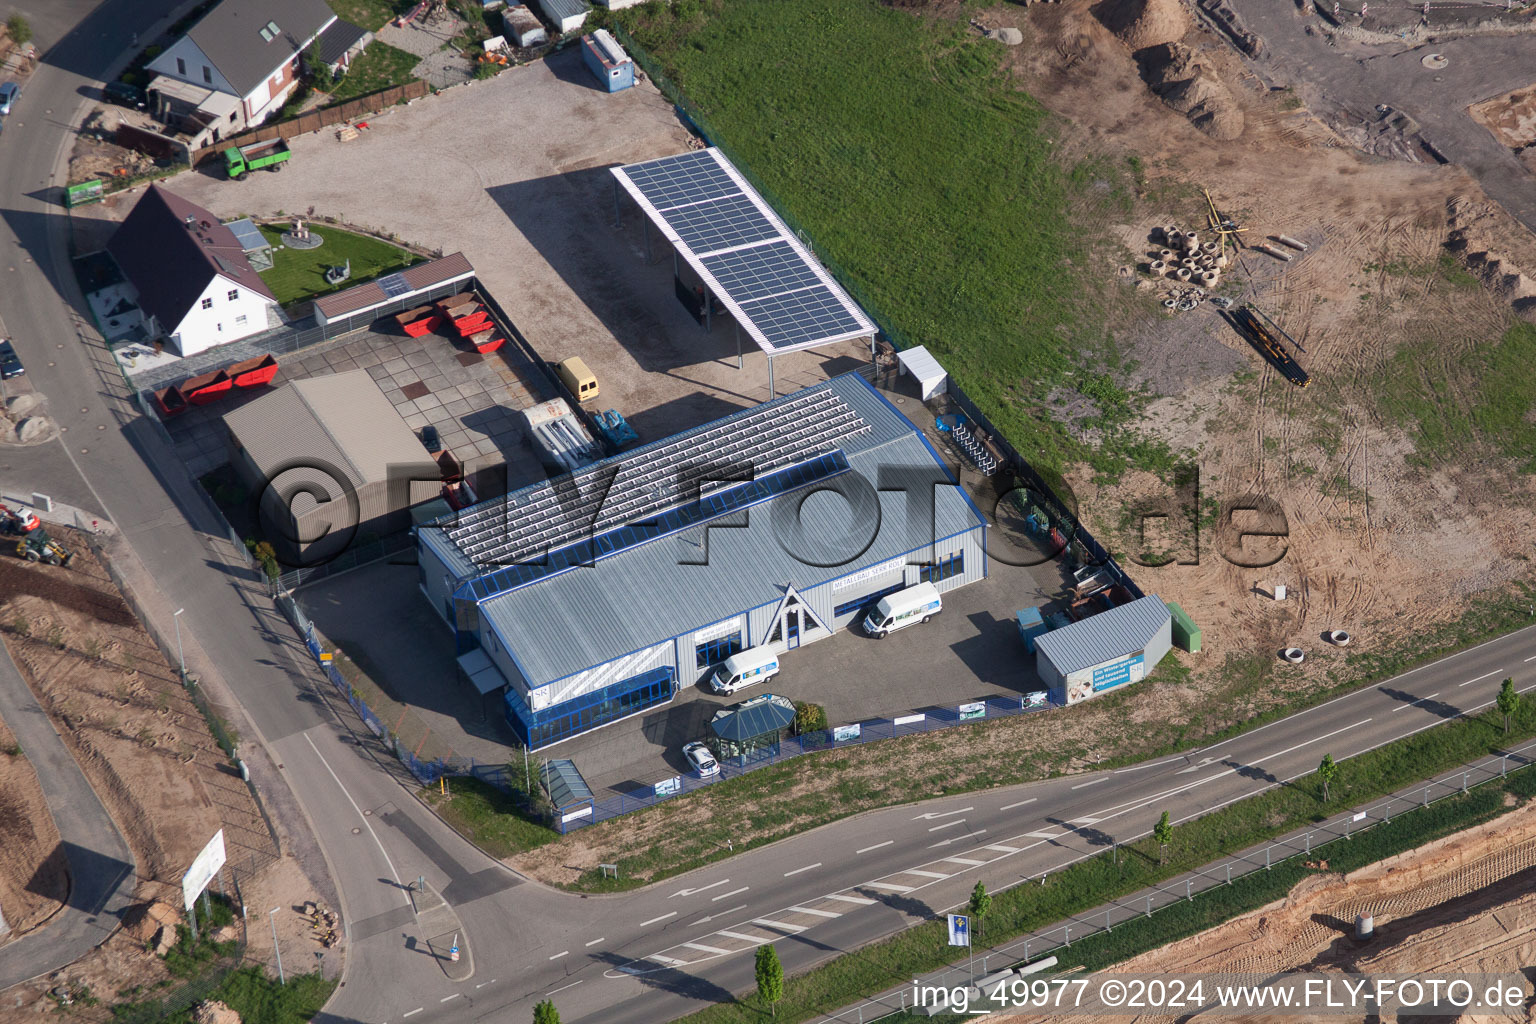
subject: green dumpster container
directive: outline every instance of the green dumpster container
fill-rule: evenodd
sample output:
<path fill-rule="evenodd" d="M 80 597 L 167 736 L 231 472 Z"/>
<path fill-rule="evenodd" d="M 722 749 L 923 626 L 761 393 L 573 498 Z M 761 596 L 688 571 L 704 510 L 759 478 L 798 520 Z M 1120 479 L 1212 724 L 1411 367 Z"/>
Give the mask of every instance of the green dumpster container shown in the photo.
<path fill-rule="evenodd" d="M 1189 615 L 1175 602 L 1165 602 L 1172 617 L 1172 640 L 1181 649 L 1191 653 L 1198 653 L 1201 649 L 1202 634 L 1200 629 Z"/>

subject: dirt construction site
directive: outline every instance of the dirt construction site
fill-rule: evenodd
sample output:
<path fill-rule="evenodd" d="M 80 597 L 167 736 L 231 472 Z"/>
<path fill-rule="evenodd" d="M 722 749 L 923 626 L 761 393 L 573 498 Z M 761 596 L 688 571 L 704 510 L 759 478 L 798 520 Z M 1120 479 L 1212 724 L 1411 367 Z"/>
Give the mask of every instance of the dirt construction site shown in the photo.
<path fill-rule="evenodd" d="M 1008 54 L 1017 83 L 1068 123 L 1057 143 L 1066 161 L 1111 153 L 1138 166 L 1134 220 L 1113 226 L 1122 252 L 1103 271 L 1145 294 L 1158 311 L 1131 330 L 1122 348 L 1126 390 L 1146 396 L 1140 431 L 1178 453 L 1192 453 L 1200 473 L 1196 508 L 1159 522 L 1135 514 L 1173 495 L 1165 478 L 1133 469 L 1109 482 L 1084 469 L 1068 476 L 1089 524 L 1129 561 L 1168 563 L 1128 567 L 1146 591 L 1182 603 L 1204 630 L 1205 654 L 1186 659 L 1197 686 L 1163 689 L 1146 713 L 1171 722 L 1203 702 L 1221 704 L 1228 723 L 1317 686 L 1345 655 L 1318 640 L 1325 630 L 1348 629 L 1366 652 L 1396 644 L 1458 614 L 1471 594 L 1502 594 L 1529 577 L 1536 490 L 1517 460 L 1466 423 L 1488 385 L 1489 353 L 1535 302 L 1536 239 L 1457 165 L 1364 154 L 1304 105 L 1292 89 L 1264 82 L 1230 39 L 1199 20 L 1195 6 L 1175 0 L 1071 0 L 1058 4 L 993 8 L 978 27 L 1018 26 L 1026 40 Z M 1151 272 L 1165 223 L 1209 235 L 1204 188 L 1221 214 L 1244 229 L 1211 296 L 1188 311 L 1162 308 L 1171 283 Z M 1289 350 L 1310 375 L 1310 387 L 1296 387 L 1270 365 L 1208 298 L 1252 303 L 1295 340 Z M 1223 695 L 1217 678 L 1230 655 L 1262 660 L 1266 685 Z M 1067 429 L 1091 440 L 1090 399 L 1059 402 Z M 1306 663 L 1277 668 L 1277 651 L 1292 644 L 1306 651 Z M 1531 422 L 1530 396 L 1520 396 L 1513 430 Z M 1236 534 L 1284 531 L 1284 541 Z M 1256 510 L 1218 514 L 1219 502 Z M 1257 250 L 1267 243 L 1290 259 Z"/>
<path fill-rule="evenodd" d="M 178 983 L 156 957 L 174 942 L 182 916 L 181 878 L 204 845 L 222 828 L 228 861 L 213 889 L 255 905 L 293 908 L 277 917 L 285 952 L 320 949 L 303 905 L 316 898 L 314 887 L 290 856 L 281 855 L 257 801 L 221 749 L 161 648 L 144 630 L 114 579 L 82 533 L 50 526 L 73 556 L 67 567 L 33 563 L 0 553 L 0 639 L 137 862 L 123 924 L 106 942 L 67 968 L 8 990 L 0 1011 L 0 1022 L 32 1020 L 56 1012 L 58 989 L 81 999 L 86 992 L 105 1003 L 167 997 Z M 35 935 L 45 940 L 50 922 L 70 893 L 69 860 L 26 750 L 0 724 L 0 898 L 11 930 L 4 942 Z M 262 964 L 271 958 L 270 929 L 252 929 L 247 947 L 238 914 L 214 939 L 241 943 L 246 961 Z M 75 1005 L 71 1012 L 83 1020 L 110 1019 L 110 1008 Z"/>
<path fill-rule="evenodd" d="M 1488 824 L 1443 839 L 1344 876 L 1324 871 L 1300 882 L 1283 901 L 1258 909 L 1210 930 L 1116 965 L 1115 972 L 1143 974 L 1248 973 L 1266 975 L 1297 971 L 1365 975 L 1424 975 L 1430 972 L 1506 974 L 1523 973 L 1531 981 L 1531 965 L 1536 962 L 1536 895 L 1530 882 L 1536 870 L 1536 805 L 1530 804 Z M 1357 914 L 1374 918 L 1375 934 L 1369 942 L 1356 942 L 1352 933 Z M 1251 1014 L 1240 1019 L 1257 1024 L 1297 1018 Z M 1533 1020 L 1529 1004 L 1512 1015 L 1489 1019 Z M 1115 1019 L 1174 1020 L 1174 1015 L 1149 1014 Z M 1018 1022 L 1029 1018 L 1017 1015 L 984 1019 Z M 1202 1012 L 1201 1019 L 1238 1019 Z M 1060 1021 L 1106 1019 L 1051 1017 Z"/>

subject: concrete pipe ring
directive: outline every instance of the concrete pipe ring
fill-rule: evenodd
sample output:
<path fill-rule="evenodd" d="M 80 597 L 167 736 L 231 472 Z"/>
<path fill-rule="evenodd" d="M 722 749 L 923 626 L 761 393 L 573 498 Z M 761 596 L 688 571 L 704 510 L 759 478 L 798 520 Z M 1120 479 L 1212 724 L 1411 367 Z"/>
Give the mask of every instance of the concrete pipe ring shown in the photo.
<path fill-rule="evenodd" d="M 1281 657 L 1289 663 L 1294 664 L 1299 664 L 1303 662 L 1305 657 L 1304 651 L 1299 648 L 1291 647 L 1283 649 L 1280 653 Z"/>

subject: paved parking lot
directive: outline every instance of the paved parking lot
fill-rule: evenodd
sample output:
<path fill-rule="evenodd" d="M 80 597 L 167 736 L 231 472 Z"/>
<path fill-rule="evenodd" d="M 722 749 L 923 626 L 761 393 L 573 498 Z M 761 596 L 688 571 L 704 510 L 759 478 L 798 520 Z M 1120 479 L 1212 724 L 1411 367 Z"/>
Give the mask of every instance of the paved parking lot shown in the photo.
<path fill-rule="evenodd" d="M 545 374 L 511 344 L 484 356 L 465 343 L 433 333 L 419 339 L 407 337 L 387 317 L 365 330 L 324 345 L 280 357 L 280 371 L 272 385 L 365 368 L 410 427 L 418 433 L 429 423 L 438 429 L 443 446 L 471 469 L 506 463 L 512 485 L 543 478 L 537 459 L 525 444 L 517 411 L 554 396 Z M 237 391 L 218 403 L 193 408 L 166 423 L 177 451 L 196 477 L 228 461 L 222 416 L 270 391 L 256 388 L 249 394 Z"/>
<path fill-rule="evenodd" d="M 649 83 L 616 94 L 602 92 L 573 47 L 542 61 L 371 116 L 369 131 L 345 144 L 328 131 L 292 139 L 293 156 L 282 174 L 255 174 L 242 182 L 228 182 L 218 170 L 183 174 L 165 183 L 171 190 L 225 218 L 313 210 L 425 246 L 464 252 L 485 284 L 541 358 L 552 362 L 580 354 L 594 371 L 602 389 L 597 408 L 617 408 L 646 441 L 674 433 L 768 398 L 767 358 L 747 340 L 744 370 L 737 370 L 735 330 L 729 317 L 716 317 L 708 334 L 674 298 L 671 250 L 653 229 L 648 262 L 643 216 L 625 199 L 615 228 L 614 181 L 608 167 L 683 152 L 690 138 L 667 101 Z M 848 342 L 822 351 L 789 354 L 776 360 L 777 391 L 782 394 L 867 362 L 867 350 Z"/>

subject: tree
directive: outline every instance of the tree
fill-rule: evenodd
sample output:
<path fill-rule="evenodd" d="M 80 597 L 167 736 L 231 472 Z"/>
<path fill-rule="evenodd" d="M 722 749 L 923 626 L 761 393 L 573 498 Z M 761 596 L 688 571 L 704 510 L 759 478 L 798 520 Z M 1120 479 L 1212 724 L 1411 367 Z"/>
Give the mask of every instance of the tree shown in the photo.
<path fill-rule="evenodd" d="M 768 1004 L 776 1017 L 776 1003 L 782 999 L 784 991 L 784 977 L 782 965 L 772 944 L 765 944 L 756 949 L 755 970 L 758 996 Z"/>
<path fill-rule="evenodd" d="M 1515 689 L 1512 678 L 1506 678 L 1503 683 L 1496 699 L 1496 705 L 1504 720 L 1504 730 L 1507 735 L 1510 728 L 1510 720 L 1519 708 L 1521 697 Z"/>
<path fill-rule="evenodd" d="M 1166 850 L 1173 837 L 1173 826 L 1171 822 L 1169 812 L 1164 811 L 1152 831 L 1153 837 L 1160 847 L 1160 863 L 1166 863 Z"/>
<path fill-rule="evenodd" d="M 1329 753 L 1323 757 L 1319 765 L 1318 772 L 1322 787 L 1322 798 L 1325 803 L 1329 800 L 1330 785 L 1339 777 L 1340 767 Z"/>
<path fill-rule="evenodd" d="M 971 917 L 976 921 L 979 933 L 984 919 L 990 909 L 992 899 L 982 882 L 978 880 L 971 893 L 968 908 Z"/>
<path fill-rule="evenodd" d="M 7 33 L 16 45 L 24 45 L 32 40 L 33 36 L 30 24 L 25 17 L 18 13 L 10 16 L 5 23 Z"/>
<path fill-rule="evenodd" d="M 807 702 L 795 702 L 794 731 L 796 735 L 804 735 L 815 732 L 828 730 L 828 720 L 824 708 L 818 704 Z"/>
<path fill-rule="evenodd" d="M 561 1024 L 558 1011 L 551 1000 L 545 999 L 534 1006 L 533 1024 Z"/>

